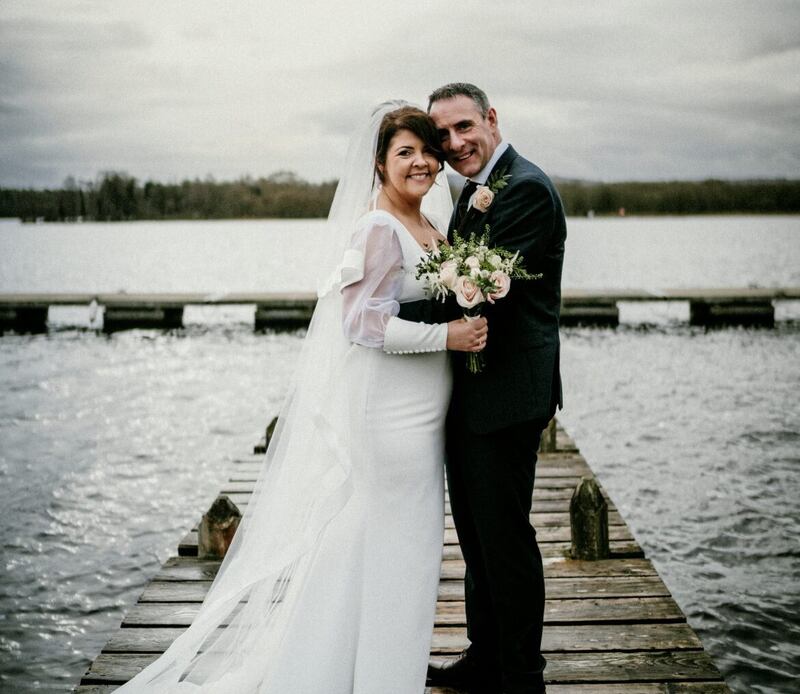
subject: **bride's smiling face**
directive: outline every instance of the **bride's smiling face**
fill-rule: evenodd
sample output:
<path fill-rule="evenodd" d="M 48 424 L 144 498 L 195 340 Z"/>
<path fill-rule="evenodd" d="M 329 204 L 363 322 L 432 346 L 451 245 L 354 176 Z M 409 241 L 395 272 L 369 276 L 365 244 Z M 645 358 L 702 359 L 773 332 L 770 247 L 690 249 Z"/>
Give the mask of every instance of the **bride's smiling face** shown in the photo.
<path fill-rule="evenodd" d="M 400 129 L 391 140 L 386 152 L 385 162 L 378 166 L 383 178 L 383 187 L 388 192 L 395 191 L 403 198 L 422 198 L 433 184 L 440 167 L 439 160 L 433 151 L 415 134 L 408 130 Z"/>

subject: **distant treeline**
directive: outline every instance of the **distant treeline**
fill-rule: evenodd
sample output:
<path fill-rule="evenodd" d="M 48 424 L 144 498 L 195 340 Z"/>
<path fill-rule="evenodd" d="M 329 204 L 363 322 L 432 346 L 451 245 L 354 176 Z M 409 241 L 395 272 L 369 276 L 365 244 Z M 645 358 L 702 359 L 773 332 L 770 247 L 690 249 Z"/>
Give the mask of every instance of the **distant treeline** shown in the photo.
<path fill-rule="evenodd" d="M 62 188 L 43 190 L 0 188 L 0 217 L 17 217 L 24 221 L 73 221 L 77 220 L 108 221 L 167 219 L 296 218 L 327 216 L 337 182 L 309 183 L 288 172 L 278 172 L 266 178 L 253 179 L 248 177 L 232 182 L 218 182 L 212 179 L 184 181 L 180 183 L 140 182 L 124 173 L 109 172 L 101 175 L 97 181 L 77 183 L 69 177 Z"/>
<path fill-rule="evenodd" d="M 101 174 L 97 181 L 77 183 L 69 177 L 61 188 L 45 190 L 0 188 L 0 217 L 17 217 L 24 221 L 108 221 L 162 219 L 293 218 L 326 217 L 337 182 L 309 183 L 290 172 L 279 172 L 265 178 L 253 179 L 248 177 L 232 182 L 220 182 L 210 179 L 167 184 L 150 181 L 141 184 L 134 178 L 118 171 Z M 557 185 L 569 216 L 632 214 L 800 213 L 800 180 L 727 181 L 594 183 L 562 180 Z"/>
<path fill-rule="evenodd" d="M 568 215 L 582 216 L 593 213 L 598 215 L 619 214 L 623 209 L 626 214 L 642 215 L 728 213 L 800 213 L 800 180 L 770 180 L 734 181 L 713 179 L 701 181 L 593 183 L 560 181 L 557 185 Z"/>

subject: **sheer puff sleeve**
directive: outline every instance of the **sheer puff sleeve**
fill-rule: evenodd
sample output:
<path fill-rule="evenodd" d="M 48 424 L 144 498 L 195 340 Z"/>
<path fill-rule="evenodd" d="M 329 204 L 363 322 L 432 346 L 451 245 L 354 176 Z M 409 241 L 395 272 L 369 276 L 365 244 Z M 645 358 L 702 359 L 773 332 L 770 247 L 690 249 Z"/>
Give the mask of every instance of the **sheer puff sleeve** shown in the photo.
<path fill-rule="evenodd" d="M 352 248 L 363 254 L 363 273 L 358 272 L 342 287 L 343 305 L 343 328 L 345 336 L 353 343 L 394 353 L 414 353 L 446 350 L 447 324 L 426 324 L 403 320 L 397 317 L 400 309 L 399 299 L 404 276 L 402 247 L 396 233 L 388 219 L 381 219 L 379 215 L 369 215 L 366 223 L 359 226 L 354 236 Z"/>

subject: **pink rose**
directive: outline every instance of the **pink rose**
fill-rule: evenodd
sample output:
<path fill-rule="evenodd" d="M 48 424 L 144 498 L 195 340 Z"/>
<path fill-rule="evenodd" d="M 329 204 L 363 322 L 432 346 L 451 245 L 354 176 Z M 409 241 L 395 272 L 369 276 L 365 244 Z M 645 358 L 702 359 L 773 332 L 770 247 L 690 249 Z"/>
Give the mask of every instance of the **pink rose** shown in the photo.
<path fill-rule="evenodd" d="M 473 199 L 472 206 L 481 212 L 486 212 L 493 201 L 494 197 L 494 193 L 486 186 L 478 186 L 475 191 Z"/>
<path fill-rule="evenodd" d="M 487 299 L 490 303 L 494 303 L 496 299 L 504 298 L 508 294 L 510 287 L 510 278 L 506 273 L 499 270 L 496 270 L 490 274 L 490 279 L 498 289 L 495 292 L 487 293 Z"/>
<path fill-rule="evenodd" d="M 440 267 L 439 276 L 439 282 L 446 287 L 452 290 L 454 289 L 458 275 L 457 274 L 457 261 L 451 259 L 443 262 Z"/>
<path fill-rule="evenodd" d="M 471 278 L 464 276 L 458 276 L 454 289 L 456 297 L 457 303 L 464 308 L 472 308 L 486 300 L 477 285 Z"/>

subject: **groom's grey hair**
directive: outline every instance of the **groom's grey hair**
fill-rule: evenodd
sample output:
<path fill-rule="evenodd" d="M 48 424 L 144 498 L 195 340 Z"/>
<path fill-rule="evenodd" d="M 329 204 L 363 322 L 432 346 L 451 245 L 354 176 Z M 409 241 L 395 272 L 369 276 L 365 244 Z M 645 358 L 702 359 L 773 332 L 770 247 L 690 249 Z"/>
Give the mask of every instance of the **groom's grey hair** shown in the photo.
<path fill-rule="evenodd" d="M 458 96 L 465 96 L 473 100 L 481 113 L 482 117 L 486 117 L 490 106 L 488 98 L 484 91 L 472 84 L 468 83 L 455 82 L 448 84 L 437 89 L 432 92 L 429 97 L 428 108 L 429 113 L 432 105 L 435 101 L 454 98 Z"/>

